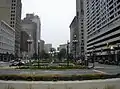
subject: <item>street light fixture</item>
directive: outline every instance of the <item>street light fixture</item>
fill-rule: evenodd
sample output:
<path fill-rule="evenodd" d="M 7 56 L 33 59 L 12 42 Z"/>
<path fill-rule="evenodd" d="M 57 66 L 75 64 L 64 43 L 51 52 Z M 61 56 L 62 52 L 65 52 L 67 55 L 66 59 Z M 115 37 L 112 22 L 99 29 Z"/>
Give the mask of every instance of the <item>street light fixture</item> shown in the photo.
<path fill-rule="evenodd" d="M 93 46 L 93 69 L 95 66 L 95 48 L 97 47 Z"/>
<path fill-rule="evenodd" d="M 67 41 L 67 66 L 69 66 L 69 41 Z"/>
<path fill-rule="evenodd" d="M 28 52 L 29 64 L 30 62 L 29 66 L 31 66 L 31 50 L 32 52 L 31 48 L 32 49 L 31 45 L 33 41 L 31 35 L 29 35 L 29 39 L 27 40 L 28 46 Z"/>
<path fill-rule="evenodd" d="M 109 58 L 110 54 L 109 43 L 107 43 L 107 53 L 108 57 L 107 57 L 109 61 L 110 57 Z"/>
<path fill-rule="evenodd" d="M 102 59 L 102 55 L 103 49 L 101 47 L 101 61 Z"/>
<path fill-rule="evenodd" d="M 116 58 L 116 62 L 119 63 L 119 55 L 120 43 L 118 43 L 117 46 Z"/>
<path fill-rule="evenodd" d="M 38 67 L 39 69 L 39 65 L 40 57 L 40 40 L 38 40 Z"/>
<path fill-rule="evenodd" d="M 75 49 L 75 54 L 74 55 L 76 61 L 76 46 L 78 42 L 79 41 L 75 38 L 78 36 L 74 35 L 74 38 L 72 42 L 75 46 L 74 45 Z"/>
<path fill-rule="evenodd" d="M 115 51 L 113 46 L 110 47 L 111 51 L 112 59 L 113 61 L 115 57 Z"/>

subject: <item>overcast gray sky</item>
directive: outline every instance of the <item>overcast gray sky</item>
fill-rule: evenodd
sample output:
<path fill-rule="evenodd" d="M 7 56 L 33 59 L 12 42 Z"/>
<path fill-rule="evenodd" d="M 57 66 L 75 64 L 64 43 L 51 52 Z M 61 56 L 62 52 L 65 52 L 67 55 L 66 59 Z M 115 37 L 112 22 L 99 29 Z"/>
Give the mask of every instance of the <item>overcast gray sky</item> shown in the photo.
<path fill-rule="evenodd" d="M 76 7 L 76 3 L 75 1 L 77 0 L 22 0 L 22 18 L 25 17 L 26 13 L 33 13 L 37 15 L 41 18 L 41 26 L 42 24 L 41 28 L 42 32 L 41 30 L 42 39 L 45 40 L 45 43 L 52 43 L 53 45 L 53 47 L 57 47 L 58 45 L 66 43 L 67 40 L 69 40 L 69 35 L 70 33 L 69 26 L 71 22 L 75 15 Z"/>

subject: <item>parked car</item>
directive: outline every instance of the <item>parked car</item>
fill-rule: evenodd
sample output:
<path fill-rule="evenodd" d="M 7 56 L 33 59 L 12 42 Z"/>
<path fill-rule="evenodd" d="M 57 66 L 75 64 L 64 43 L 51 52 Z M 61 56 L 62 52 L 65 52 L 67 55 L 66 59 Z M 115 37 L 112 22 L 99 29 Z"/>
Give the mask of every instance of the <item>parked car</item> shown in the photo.
<path fill-rule="evenodd" d="M 118 66 L 120 66 L 120 62 L 119 61 Z"/>
<path fill-rule="evenodd" d="M 17 66 L 18 62 L 14 62 L 10 63 L 9 67 L 10 66 Z"/>
<path fill-rule="evenodd" d="M 109 64 L 112 65 L 116 65 L 116 62 L 114 61 L 110 61 Z"/>
<path fill-rule="evenodd" d="M 77 64 L 80 65 L 85 65 L 85 61 L 84 61 L 80 59 L 80 60 L 77 61 Z"/>
<path fill-rule="evenodd" d="M 105 60 L 105 64 L 109 64 L 109 60 Z"/>
<path fill-rule="evenodd" d="M 103 64 L 104 64 L 104 61 L 103 60 L 99 60 L 98 63 Z"/>
<path fill-rule="evenodd" d="M 20 61 L 21 62 L 14 62 L 9 65 L 10 66 L 20 66 L 25 65 L 25 63 Z"/>
<path fill-rule="evenodd" d="M 82 60 L 78 60 L 77 63 L 77 64 L 82 65 Z"/>
<path fill-rule="evenodd" d="M 24 62 L 20 62 L 16 65 L 18 66 L 22 66 L 26 64 Z"/>

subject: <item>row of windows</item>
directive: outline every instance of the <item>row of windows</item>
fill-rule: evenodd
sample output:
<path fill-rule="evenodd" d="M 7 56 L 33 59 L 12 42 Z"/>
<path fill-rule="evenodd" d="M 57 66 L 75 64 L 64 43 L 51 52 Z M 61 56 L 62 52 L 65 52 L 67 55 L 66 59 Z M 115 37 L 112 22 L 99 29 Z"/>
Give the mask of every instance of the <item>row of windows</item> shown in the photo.
<path fill-rule="evenodd" d="M 12 2 L 16 2 L 16 0 L 12 0 Z"/>
<path fill-rule="evenodd" d="M 14 47 L 14 45 L 11 45 L 6 43 L 0 42 L 0 48 L 9 49 L 13 49 Z"/>
<path fill-rule="evenodd" d="M 15 37 L 14 36 L 15 33 L 11 31 L 10 33 L 10 31 L 6 31 L 2 29 L 0 29 L 1 36 L 2 35 L 8 37 L 11 39 Z"/>
<path fill-rule="evenodd" d="M 87 34 L 92 34 L 87 37 L 89 38 L 99 33 L 99 32 L 101 32 L 100 30 L 97 30 L 95 31 L 95 29 L 97 29 L 97 28 L 99 29 L 101 26 L 103 26 L 108 23 L 108 21 L 111 21 L 112 19 L 115 19 L 117 15 L 111 15 L 107 22 L 107 20 L 105 20 L 101 24 L 98 24 L 98 25 L 97 24 L 93 26 L 93 28 L 91 28 L 92 30 L 90 31 L 88 30 Z M 120 15 L 120 11 L 117 12 L 118 15 Z M 93 32 L 94 30 L 95 32 Z M 95 27 L 95 26 L 97 26 Z M 93 32 L 93 33 L 92 33 Z"/>
<path fill-rule="evenodd" d="M 6 53 L 6 52 L 14 54 L 14 50 L 11 50 L 0 48 L 0 53 Z"/>
<path fill-rule="evenodd" d="M 1 26 L 0 33 L 5 33 L 10 35 L 8 36 L 10 36 L 14 37 L 15 31 L 11 28 L 7 26 L 3 23 L 1 23 Z"/>
<path fill-rule="evenodd" d="M 88 41 L 87 41 L 87 43 L 90 43 L 90 42 L 94 41 L 100 38 L 105 36 L 114 32 L 115 33 L 115 31 L 119 31 L 120 28 L 120 26 L 117 27 L 111 30 L 108 31 L 106 29 L 109 29 L 110 28 L 104 27 L 104 29 L 101 30 L 104 30 L 105 32 L 102 34 Z M 111 27 L 110 27 L 111 28 Z M 106 30 L 106 31 L 105 31 Z"/>
<path fill-rule="evenodd" d="M 100 18 L 94 17 L 92 20 L 93 22 L 92 22 L 88 19 L 87 28 L 88 28 L 88 32 L 89 30 L 93 29 L 92 31 L 95 30 L 95 26 L 96 26 L 96 28 L 100 28 L 103 24 L 107 23 L 107 21 L 112 20 L 115 16 L 119 15 L 120 12 L 118 11 L 117 13 L 115 13 L 115 15 L 112 15 L 114 13 L 114 10 L 111 11 L 111 12 L 108 13 L 110 14 L 108 20 L 104 20 L 107 19 L 108 16 L 106 16 L 106 12 L 105 12 L 101 15 L 101 17 L 104 16 L 103 18 L 101 18 L 101 20 L 99 20 Z M 120 5 L 118 5 L 116 10 L 118 10 L 119 9 Z M 99 20 L 98 22 L 93 19 Z M 97 26 L 97 24 L 100 24 Z M 112 7 L 110 7 L 112 9 Z M 89 33 L 91 33 L 90 31 Z M 100 23 L 100 22 L 102 22 Z M 99 15 L 100 15 L 100 14 Z M 104 15 L 105 15 L 105 16 Z M 111 16 L 110 15 L 111 15 Z M 99 16 L 100 17 L 100 16 Z M 91 23 L 91 24 L 90 24 Z M 91 27 L 90 27 L 91 26 Z"/>
<path fill-rule="evenodd" d="M 14 40 L 15 42 L 14 38 L 10 39 L 11 38 L 7 38 L 3 36 L 0 36 L 0 41 L 3 42 L 4 42 L 12 46 L 14 45 Z"/>

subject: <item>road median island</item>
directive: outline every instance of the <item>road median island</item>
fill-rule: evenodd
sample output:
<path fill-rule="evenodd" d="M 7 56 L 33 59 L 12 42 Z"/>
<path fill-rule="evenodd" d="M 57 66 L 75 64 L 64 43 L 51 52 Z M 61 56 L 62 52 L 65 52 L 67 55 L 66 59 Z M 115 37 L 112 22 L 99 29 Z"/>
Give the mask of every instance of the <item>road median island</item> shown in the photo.
<path fill-rule="evenodd" d="M 77 81 L 88 80 L 92 80 L 107 79 L 116 78 L 120 78 L 120 74 L 113 75 L 101 74 L 94 74 L 80 75 L 61 75 L 57 74 L 45 75 L 41 75 L 27 74 L 22 75 L 24 74 L 19 74 L 17 75 L 0 75 L 0 80 L 4 80 L 9 81 L 7 80 L 20 81 Z"/>
<path fill-rule="evenodd" d="M 16 69 L 35 69 L 48 70 L 52 70 L 57 69 L 55 70 L 60 70 L 73 69 L 87 69 L 87 67 L 83 66 L 39 66 L 41 67 L 35 66 L 30 66 L 32 67 L 26 66 L 22 66 L 20 67 L 16 67 Z"/>

